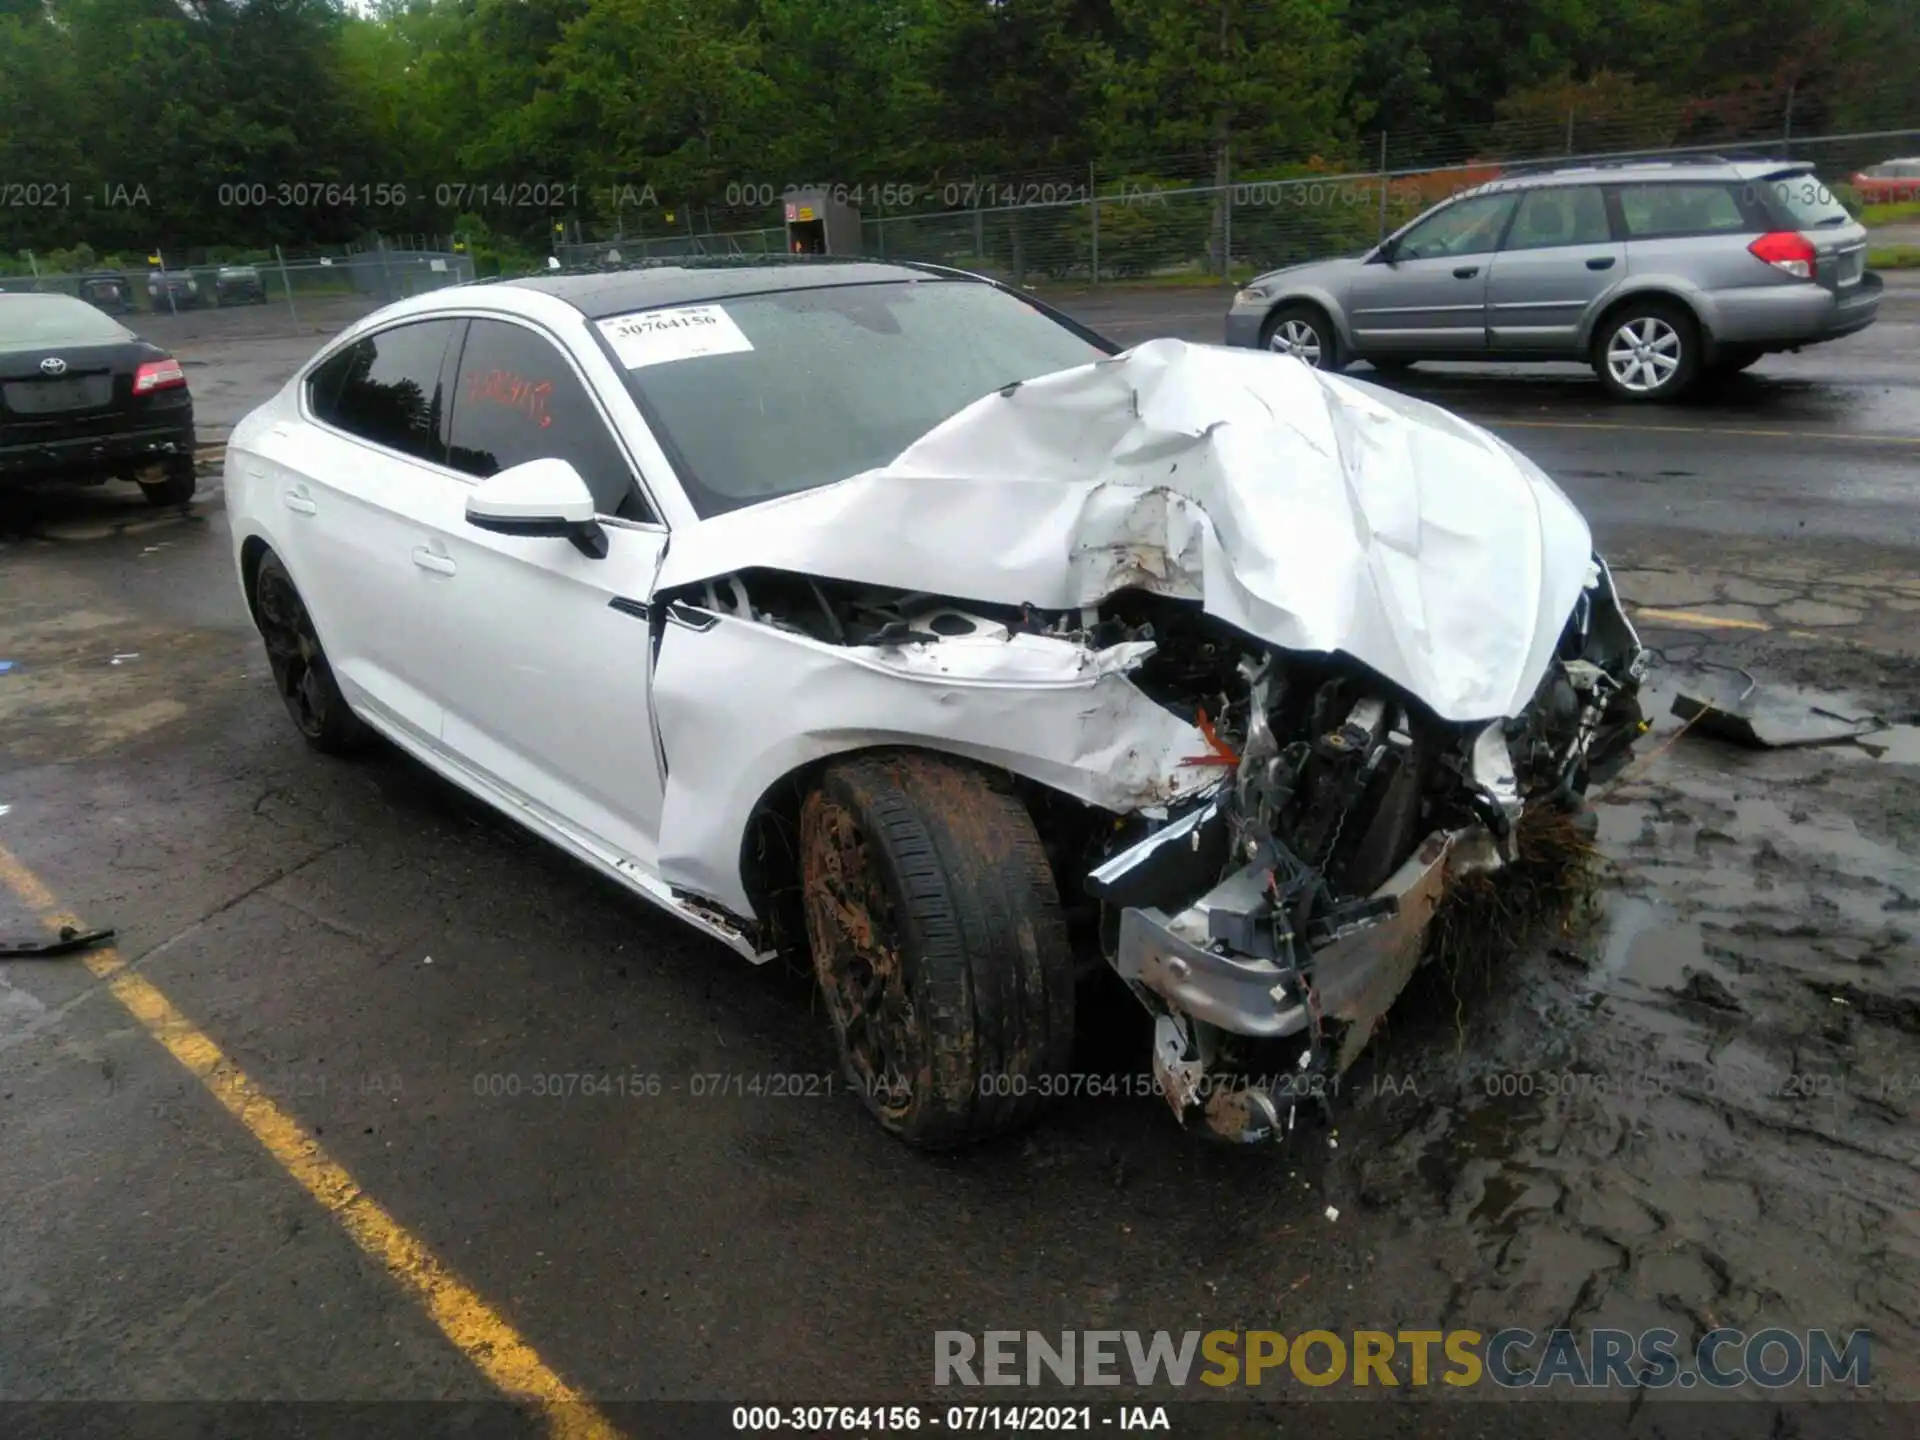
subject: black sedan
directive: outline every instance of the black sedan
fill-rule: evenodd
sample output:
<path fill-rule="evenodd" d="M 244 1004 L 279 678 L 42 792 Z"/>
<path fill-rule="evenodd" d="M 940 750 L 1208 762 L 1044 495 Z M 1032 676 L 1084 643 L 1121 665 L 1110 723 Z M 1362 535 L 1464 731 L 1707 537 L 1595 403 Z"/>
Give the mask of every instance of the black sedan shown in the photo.
<path fill-rule="evenodd" d="M 32 478 L 57 478 L 92 484 L 114 477 L 138 483 L 149 501 L 160 506 L 189 501 L 195 490 L 193 410 L 184 370 L 179 362 L 85 302 L 64 294 L 0 294 L 0 485 Z"/>

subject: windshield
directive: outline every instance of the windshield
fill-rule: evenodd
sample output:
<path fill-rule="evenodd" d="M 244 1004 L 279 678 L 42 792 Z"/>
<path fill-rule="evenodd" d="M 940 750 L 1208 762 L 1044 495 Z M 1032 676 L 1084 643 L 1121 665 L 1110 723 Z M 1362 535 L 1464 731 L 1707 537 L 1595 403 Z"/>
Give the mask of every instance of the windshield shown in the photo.
<path fill-rule="evenodd" d="M 1808 172 L 1780 172 L 1767 177 L 1763 183 L 1781 208 L 1786 211 L 1796 226 L 1801 229 L 1838 226 L 1846 223 L 1852 218 L 1844 206 L 1818 176 Z"/>
<path fill-rule="evenodd" d="M 124 328 L 89 305 L 66 296 L 25 294 L 0 297 L 0 348 L 16 348 L 50 344 L 113 343 L 132 338 Z"/>
<path fill-rule="evenodd" d="M 830 483 L 885 464 L 936 425 L 975 401 L 1007 385 L 1096 360 L 1108 352 L 1010 293 L 979 282 L 929 280 L 782 291 L 709 304 L 650 311 L 601 321 L 651 422 L 676 457 L 690 501 L 703 516 Z"/>

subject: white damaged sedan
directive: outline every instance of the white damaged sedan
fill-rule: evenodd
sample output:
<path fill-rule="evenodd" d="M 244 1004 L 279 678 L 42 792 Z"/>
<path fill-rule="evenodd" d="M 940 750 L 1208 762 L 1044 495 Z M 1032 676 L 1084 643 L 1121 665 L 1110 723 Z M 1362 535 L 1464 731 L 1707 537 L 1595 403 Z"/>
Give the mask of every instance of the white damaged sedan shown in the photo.
<path fill-rule="evenodd" d="M 756 961 L 807 945 L 850 1078 L 884 1127 L 919 1145 L 953 1145 L 1017 1125 L 1060 1086 L 1087 968 L 1111 967 L 1153 1015 L 1152 1072 L 1182 1121 L 1235 1140 L 1285 1134 L 1289 1101 L 1270 1077 L 1330 1076 L 1350 1064 L 1420 962 L 1433 909 L 1461 876 L 1502 866 L 1527 807 L 1569 807 L 1637 738 L 1644 655 L 1581 517 L 1544 474 L 1501 440 L 1430 405 L 1270 354 L 1158 340 L 1123 352 L 1022 294 L 934 266 L 808 262 L 638 267 L 457 287 L 389 306 L 339 336 L 231 436 L 225 478 L 239 577 L 287 708 L 312 745 L 341 752 L 377 733 L 592 866 Z"/>

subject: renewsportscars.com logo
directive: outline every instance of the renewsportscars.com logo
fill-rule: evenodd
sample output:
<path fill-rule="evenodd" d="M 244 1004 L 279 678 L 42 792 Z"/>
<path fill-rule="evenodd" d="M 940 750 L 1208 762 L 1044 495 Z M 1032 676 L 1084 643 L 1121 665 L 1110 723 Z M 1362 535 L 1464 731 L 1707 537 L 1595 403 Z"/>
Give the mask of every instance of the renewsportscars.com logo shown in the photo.
<path fill-rule="evenodd" d="M 935 1386 L 1170 1386 L 1255 1387 L 1268 1384 L 1467 1387 L 1488 1384 L 1509 1388 L 1646 1389 L 1870 1385 L 1872 1332 L 1715 1329 L 1687 1348 L 1672 1329 L 1533 1332 L 1515 1328 L 1486 1334 L 1471 1330 L 1308 1330 L 1290 1336 L 1279 1331 L 1066 1331 L 1053 1335 L 1007 1330 L 934 1332 Z"/>

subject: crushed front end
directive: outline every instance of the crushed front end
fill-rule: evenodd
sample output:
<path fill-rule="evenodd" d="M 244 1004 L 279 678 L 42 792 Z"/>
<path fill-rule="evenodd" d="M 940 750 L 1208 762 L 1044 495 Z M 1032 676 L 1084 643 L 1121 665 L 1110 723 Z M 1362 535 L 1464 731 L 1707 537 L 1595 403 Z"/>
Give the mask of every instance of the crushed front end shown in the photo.
<path fill-rule="evenodd" d="M 1532 700 L 1517 716 L 1465 723 L 1440 719 L 1431 708 L 1353 660 L 1266 647 L 1196 614 L 1182 643 L 1161 645 L 1162 664 L 1135 677 L 1166 704 L 1196 706 L 1210 746 L 1189 763 L 1219 768 L 1219 785 L 1160 821 L 1141 820 L 1089 874 L 1085 887 L 1101 906 L 1108 961 L 1155 1017 L 1152 1068 L 1181 1121 L 1223 1139 L 1252 1143 L 1287 1134 L 1302 1104 L 1321 1104 L 1426 957 L 1430 921 L 1455 882 L 1511 863 L 1521 815 L 1532 806 L 1578 809 L 1587 787 L 1619 770 L 1644 727 L 1637 699 L 1646 659 L 1604 564 L 1597 559 Z"/>

